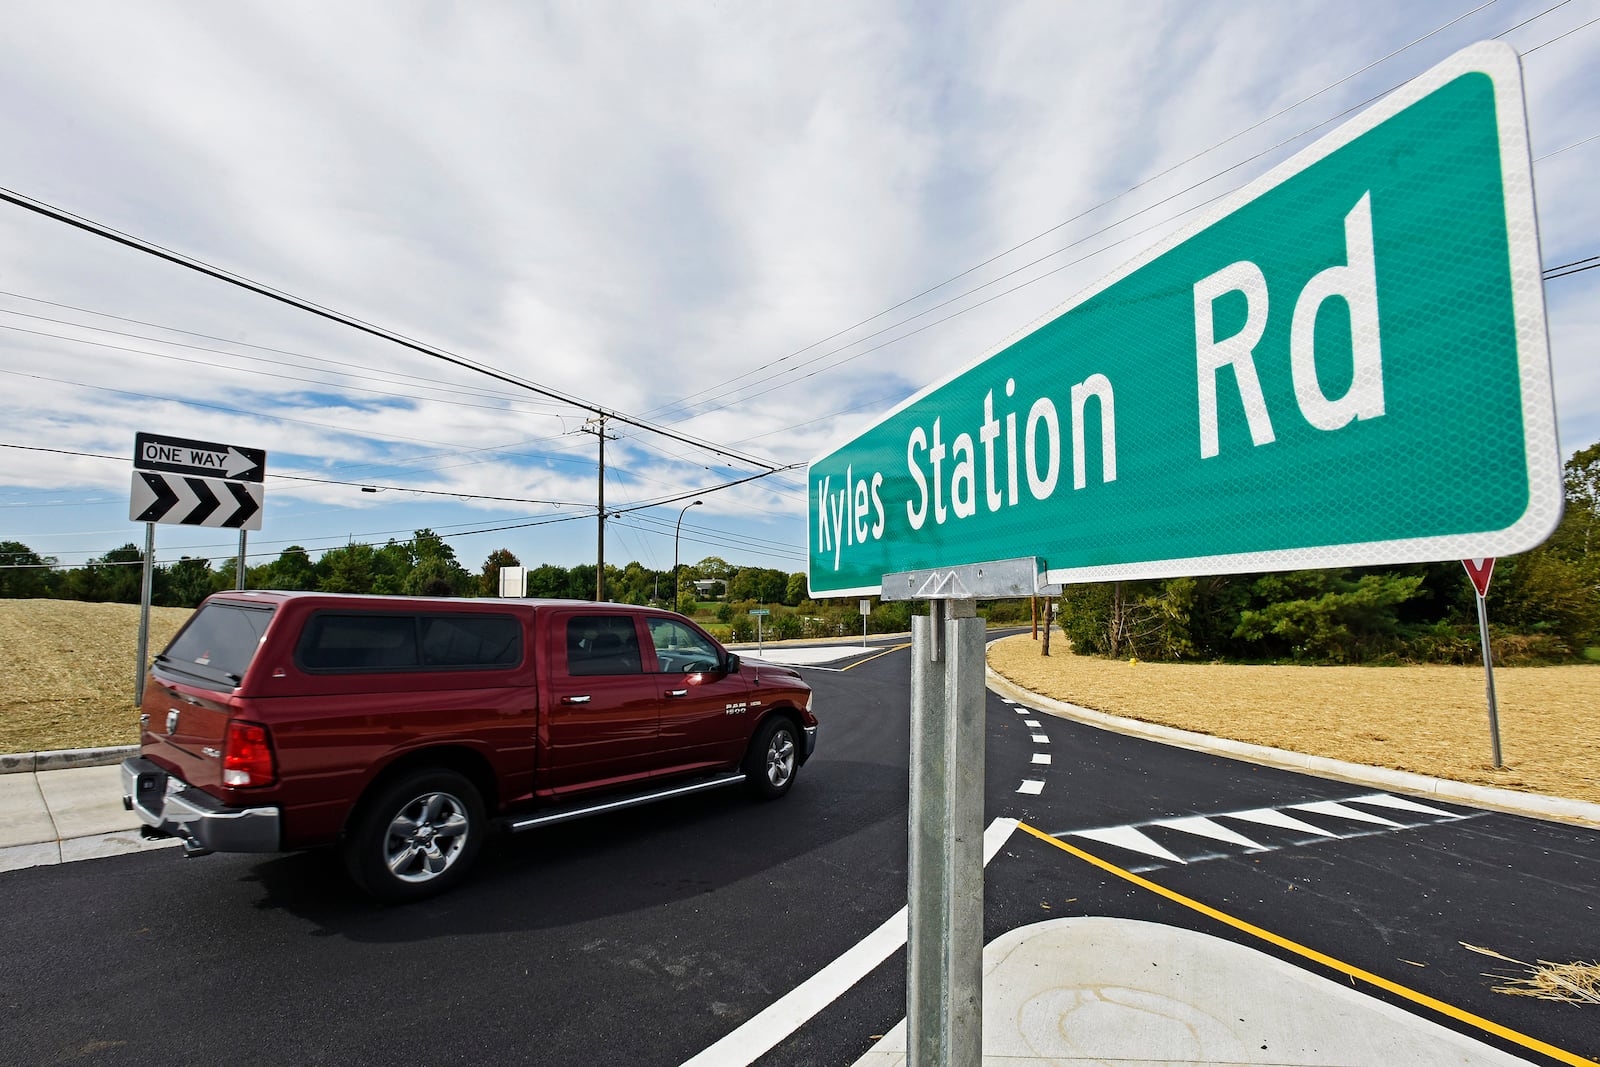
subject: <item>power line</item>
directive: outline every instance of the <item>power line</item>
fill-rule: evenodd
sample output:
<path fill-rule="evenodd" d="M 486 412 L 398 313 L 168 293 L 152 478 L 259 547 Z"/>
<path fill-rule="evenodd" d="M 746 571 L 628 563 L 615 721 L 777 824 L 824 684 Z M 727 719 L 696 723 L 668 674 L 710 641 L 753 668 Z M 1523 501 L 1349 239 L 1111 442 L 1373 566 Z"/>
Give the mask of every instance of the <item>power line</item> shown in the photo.
<path fill-rule="evenodd" d="M 1538 45 L 1525 50 L 1522 56 L 1527 56 L 1549 45 L 1557 42 L 1571 35 L 1600 21 L 1600 17 L 1596 17 Z"/>
<path fill-rule="evenodd" d="M 589 411 L 594 415 L 607 418 L 733 459 L 746 466 L 774 470 L 776 465 L 702 441 L 549 388 L 295 296 L 194 258 L 127 234 L 10 189 L 0 188 L 0 200 L 59 222 L 308 313 L 407 348 L 434 359 L 484 375 L 525 390 Z"/>
<path fill-rule="evenodd" d="M 752 369 L 723 382 L 708 386 L 677 401 L 647 411 L 646 415 L 657 415 L 677 409 L 681 409 L 690 401 L 714 390 L 729 386 L 799 356 L 812 349 L 848 334 L 886 315 L 890 314 L 931 294 L 942 288 L 1002 259 L 1023 248 L 1053 233 L 1102 209 L 1226 145 L 1368 71 L 1492 5 L 1498 0 L 1487 0 L 1430 31 L 1315 92 L 1285 107 L 1197 153 L 1175 163 L 1101 202 L 1081 211 L 1067 219 L 1048 228 L 928 288 L 852 325 L 777 359 Z M 1572 1 L 1562 1 L 1510 29 L 1516 29 Z M 1111 223 L 1097 232 L 1102 234 L 1107 229 L 1140 213 L 1140 211 Z M 881 330 L 864 338 L 859 338 L 850 344 L 855 344 L 886 331 Z M 919 314 L 925 314 L 951 302 L 946 301 Z M 918 316 L 912 316 L 894 325 L 900 325 L 913 320 Z M 714 399 L 728 394 L 722 391 L 709 399 Z M 980 286 L 963 295 L 969 295 L 984 287 Z M 1249 162 L 1261 156 L 1257 155 L 1242 162 Z M 1212 179 L 1228 172 L 1224 171 L 1212 176 Z M 1179 193 L 1190 191 L 1186 188 Z M 1199 186 L 1189 186 L 1191 190 Z M 1298 137 L 1309 131 L 1303 131 Z M 1502 35 L 1510 31 L 1502 31 Z M 1023 269 L 1031 264 L 1025 264 Z"/>
<path fill-rule="evenodd" d="M 1393 57 L 1490 5 L 1486 3 L 1478 6 L 1353 73 L 1242 130 L 1181 161 L 1102 202 L 996 255 L 869 318 L 775 361 L 770 362 L 718 385 L 710 386 L 690 396 L 701 396 L 710 391 L 748 378 L 753 375 L 787 361 L 828 341 L 837 338 L 919 299 L 1053 232 L 1096 211 L 1202 157 L 1230 142 L 1291 111 L 1295 108 Z M 1093 237 L 1106 233 L 1112 228 L 1201 187 L 1247 164 L 1262 158 L 1327 125 L 1367 106 L 1401 86 L 1395 85 L 1301 131 L 1254 155 L 1235 163 L 1156 202 L 1109 222 L 1097 230 L 1052 252 L 1024 264 L 1006 273 L 914 314 L 908 316 L 884 328 L 799 363 L 785 371 L 759 378 L 752 385 L 780 378 L 832 356 L 845 352 L 867 340 L 908 324 L 966 297 L 974 295 L 985 288 L 1038 264 Z M 921 332 L 927 328 L 947 322 L 960 315 L 1050 276 L 1063 268 L 1052 270 L 920 328 L 906 333 L 889 341 L 836 361 L 821 369 L 832 369 L 854 359 Z M 742 389 L 728 389 L 707 398 L 712 401 L 737 393 L 743 393 L 737 399 L 743 403 L 781 388 L 786 388 L 815 376 L 815 371 L 754 393 L 744 393 Z M 1495 35 L 1496 39 L 1502 37 L 1566 5 L 1570 0 L 1562 1 Z M 1138 235 L 1136 232 L 1073 262 L 1080 263 Z M 694 412 L 695 416 L 727 408 L 732 402 L 714 407 L 702 407 Z M 1168 219 L 1180 217 L 1205 205 L 1199 203 Z M 1557 40 L 1584 27 L 1580 26 L 1552 40 Z M 656 408 L 651 413 L 659 413 L 667 408 Z M 1226 194 L 1221 194 L 1206 203 L 1210 203 Z M 1137 233 L 1147 232 L 1150 226 Z"/>

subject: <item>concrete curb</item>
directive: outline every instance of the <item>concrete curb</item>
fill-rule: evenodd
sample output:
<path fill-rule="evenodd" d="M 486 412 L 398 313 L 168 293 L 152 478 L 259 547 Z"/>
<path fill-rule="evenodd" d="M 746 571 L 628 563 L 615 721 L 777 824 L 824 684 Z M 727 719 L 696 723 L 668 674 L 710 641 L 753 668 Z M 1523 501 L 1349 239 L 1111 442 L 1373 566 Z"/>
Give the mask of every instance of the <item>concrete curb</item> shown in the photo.
<path fill-rule="evenodd" d="M 121 746 L 15 754 L 0 754 L 0 774 L 22 773 L 119 764 L 123 759 L 139 754 L 138 745 Z"/>
<path fill-rule="evenodd" d="M 1016 701 L 1028 703 L 1050 713 L 1085 724 L 1162 743 L 1240 760 L 1357 784 L 1461 803 L 1506 813 L 1600 828 L 1600 804 L 1471 784 L 1246 743 L 1111 715 L 1037 694 L 1018 686 L 986 666 L 987 687 Z"/>

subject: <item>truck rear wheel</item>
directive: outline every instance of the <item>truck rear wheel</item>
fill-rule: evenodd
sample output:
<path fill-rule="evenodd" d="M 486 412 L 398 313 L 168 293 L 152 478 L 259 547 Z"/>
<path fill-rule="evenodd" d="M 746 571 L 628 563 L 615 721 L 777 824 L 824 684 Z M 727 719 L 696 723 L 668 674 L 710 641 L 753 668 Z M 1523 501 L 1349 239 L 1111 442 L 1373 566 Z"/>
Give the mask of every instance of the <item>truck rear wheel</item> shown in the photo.
<path fill-rule="evenodd" d="M 411 771 L 385 784 L 365 802 L 352 825 L 344 847 L 345 864 L 354 880 L 371 895 L 390 904 L 423 899 L 451 888 L 464 877 L 485 837 L 486 825 L 482 800 L 473 784 L 461 774 L 447 769 L 426 768 Z"/>
<path fill-rule="evenodd" d="M 792 785 L 799 766 L 798 734 L 793 722 L 783 715 L 776 715 L 761 726 L 754 738 L 745 760 L 746 781 L 753 794 L 762 799 L 775 799 L 784 795 Z"/>

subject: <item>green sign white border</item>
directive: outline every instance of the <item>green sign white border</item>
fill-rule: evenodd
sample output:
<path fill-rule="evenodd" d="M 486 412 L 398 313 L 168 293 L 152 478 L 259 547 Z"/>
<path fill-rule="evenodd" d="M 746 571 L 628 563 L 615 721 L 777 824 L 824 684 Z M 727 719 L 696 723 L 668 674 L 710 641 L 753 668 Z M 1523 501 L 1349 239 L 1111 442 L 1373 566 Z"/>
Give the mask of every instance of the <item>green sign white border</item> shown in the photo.
<path fill-rule="evenodd" d="M 1396 540 L 1327 545 L 1057 569 L 1048 568 L 1049 545 L 1039 546 L 1047 566 L 1039 584 L 1063 584 L 1496 557 L 1527 551 L 1546 539 L 1559 521 L 1564 502 L 1529 143 L 1519 54 L 1504 42 L 1482 41 L 1459 51 L 1252 182 L 1214 204 L 1200 216 L 1073 297 L 1045 313 L 975 359 L 908 397 L 843 443 L 815 456 L 808 466 L 815 466 L 847 449 L 851 443 L 1035 331 L 1162 256 L 1256 198 L 1367 133 L 1455 79 L 1472 72 L 1487 75 L 1492 83 L 1498 130 L 1523 426 L 1529 504 L 1516 522 L 1502 529 Z M 815 589 L 820 597 L 878 595 L 882 585 Z M 815 548 L 808 474 L 808 559 L 816 559 Z M 1475 472 L 1464 468 L 1460 477 L 1469 482 Z"/>

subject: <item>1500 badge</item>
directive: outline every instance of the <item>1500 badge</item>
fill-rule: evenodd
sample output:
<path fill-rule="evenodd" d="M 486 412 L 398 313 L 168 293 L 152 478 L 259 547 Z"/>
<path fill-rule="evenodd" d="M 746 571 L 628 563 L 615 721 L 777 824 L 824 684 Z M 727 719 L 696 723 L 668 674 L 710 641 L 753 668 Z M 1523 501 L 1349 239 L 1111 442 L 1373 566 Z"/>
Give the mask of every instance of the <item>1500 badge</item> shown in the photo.
<path fill-rule="evenodd" d="M 748 708 L 747 702 L 737 702 L 735 703 L 730 703 L 725 706 L 725 715 L 737 715 L 744 714 Z"/>

